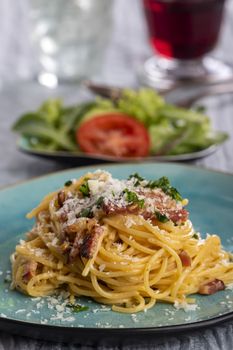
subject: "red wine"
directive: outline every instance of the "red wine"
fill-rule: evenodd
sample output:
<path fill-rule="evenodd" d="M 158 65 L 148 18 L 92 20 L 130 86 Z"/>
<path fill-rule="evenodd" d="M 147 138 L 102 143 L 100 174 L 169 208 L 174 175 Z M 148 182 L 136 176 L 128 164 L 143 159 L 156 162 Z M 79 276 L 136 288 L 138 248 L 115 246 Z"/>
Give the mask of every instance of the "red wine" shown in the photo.
<path fill-rule="evenodd" d="M 217 42 L 219 34 L 222 19 L 224 4 L 225 0 L 143 0 L 146 17 L 148 25 L 151 44 L 155 51 L 161 55 L 168 58 L 183 59 L 196 59 L 211 51 L 215 46 Z"/>

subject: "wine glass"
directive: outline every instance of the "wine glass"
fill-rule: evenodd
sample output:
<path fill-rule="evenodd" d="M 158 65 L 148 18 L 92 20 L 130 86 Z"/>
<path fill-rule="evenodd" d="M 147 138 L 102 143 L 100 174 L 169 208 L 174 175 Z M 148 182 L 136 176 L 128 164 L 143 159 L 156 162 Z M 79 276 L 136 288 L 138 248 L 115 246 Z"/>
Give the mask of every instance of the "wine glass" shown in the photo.
<path fill-rule="evenodd" d="M 182 82 L 194 82 L 209 83 L 229 79 L 233 77 L 233 71 L 231 67 L 225 63 L 208 55 L 215 47 L 218 41 L 222 20 L 223 20 L 225 0 L 143 0 L 146 21 L 148 28 L 151 46 L 154 49 L 155 55 L 147 60 L 144 64 L 142 71 L 141 77 L 144 83 L 153 87 L 160 89 L 167 89 Z"/>

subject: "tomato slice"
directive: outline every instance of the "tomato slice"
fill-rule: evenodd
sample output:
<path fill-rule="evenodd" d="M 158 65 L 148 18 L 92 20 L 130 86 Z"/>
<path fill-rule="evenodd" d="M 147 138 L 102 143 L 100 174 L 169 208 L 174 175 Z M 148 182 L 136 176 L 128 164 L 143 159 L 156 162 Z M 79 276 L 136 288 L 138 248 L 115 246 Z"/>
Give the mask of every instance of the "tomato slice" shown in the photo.
<path fill-rule="evenodd" d="M 126 114 L 115 112 L 108 113 L 106 112 L 82 123 L 77 130 L 76 137 L 77 142 L 82 151 L 91 154 L 96 154 L 120 157 L 143 157 L 148 155 L 150 147 L 150 141 L 148 132 L 144 125 Z"/>

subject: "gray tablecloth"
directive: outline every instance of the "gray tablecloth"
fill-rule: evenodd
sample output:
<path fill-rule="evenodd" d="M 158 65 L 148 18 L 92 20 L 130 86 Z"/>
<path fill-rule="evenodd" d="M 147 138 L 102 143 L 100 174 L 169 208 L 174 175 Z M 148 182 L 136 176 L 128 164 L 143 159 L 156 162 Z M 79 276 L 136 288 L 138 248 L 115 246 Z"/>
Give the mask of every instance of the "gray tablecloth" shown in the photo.
<path fill-rule="evenodd" d="M 0 41 L 1 45 L 0 58 L 0 80 L 2 80 L 2 88 L 0 92 L 0 186 L 7 185 L 56 170 L 63 169 L 66 165 L 28 156 L 17 151 L 16 144 L 16 138 L 10 130 L 11 125 L 22 112 L 36 108 L 45 98 L 57 96 L 62 97 L 67 103 L 80 101 L 91 96 L 87 91 L 79 86 L 61 86 L 53 91 L 40 86 L 32 78 L 35 67 L 33 60 L 28 38 L 27 3 L 23 0 L 0 0 Z M 97 74 L 95 78 L 106 83 L 124 86 L 134 86 L 138 84 L 137 77 L 137 69 L 151 53 L 147 40 L 144 21 L 139 0 L 115 0 L 114 13 L 114 28 L 103 66 L 102 71 Z M 124 349 L 212 349 L 233 349 L 233 322 L 228 323 L 201 331 L 175 335 L 164 338 L 156 337 L 152 343 L 133 345 L 122 345 Z M 204 159 L 194 162 L 195 164 L 222 171 L 233 172 L 233 96 L 229 95 L 221 97 L 212 97 L 205 101 L 208 106 L 208 111 L 216 128 L 227 131 L 232 137 L 216 153 Z M 0 349 L 76 349 L 79 345 L 49 343 L 11 335 L 0 332 Z M 233 63 L 233 0 L 228 0 L 226 15 L 220 43 L 215 51 L 214 55 Z M 81 347 L 86 350 L 92 347 Z M 104 349 L 103 345 L 98 347 Z"/>

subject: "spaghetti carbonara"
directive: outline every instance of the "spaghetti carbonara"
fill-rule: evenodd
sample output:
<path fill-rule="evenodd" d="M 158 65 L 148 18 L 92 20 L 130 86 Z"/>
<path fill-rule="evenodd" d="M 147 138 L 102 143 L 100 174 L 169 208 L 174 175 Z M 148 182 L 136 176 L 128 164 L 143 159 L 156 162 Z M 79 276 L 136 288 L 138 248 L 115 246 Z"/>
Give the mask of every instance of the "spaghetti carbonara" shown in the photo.
<path fill-rule="evenodd" d="M 31 296 L 44 296 L 53 294 L 57 290 L 68 290 L 71 296 L 86 296 L 104 304 L 110 304 L 115 311 L 133 313 L 153 307 L 157 301 L 173 303 L 195 303 L 191 295 L 197 293 L 209 295 L 224 289 L 226 285 L 233 282 L 233 265 L 230 254 L 222 249 L 220 239 L 217 235 L 207 235 L 207 239 L 201 239 L 200 234 L 195 231 L 188 217 L 188 211 L 184 208 L 188 201 L 182 198 L 178 191 L 170 185 L 169 180 L 165 177 L 152 181 L 146 180 L 137 174 L 133 174 L 126 180 L 115 179 L 107 172 L 99 170 L 88 174 L 79 179 L 67 181 L 62 189 L 46 196 L 40 204 L 27 215 L 28 219 L 35 216 L 36 222 L 24 241 L 20 241 L 11 257 L 12 263 L 13 287 Z"/>

